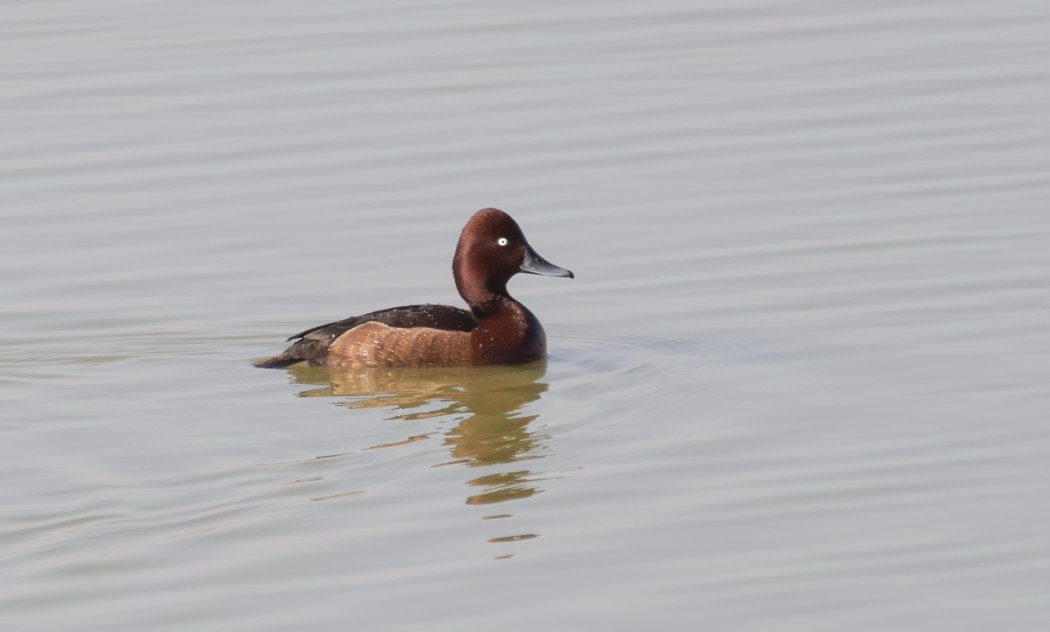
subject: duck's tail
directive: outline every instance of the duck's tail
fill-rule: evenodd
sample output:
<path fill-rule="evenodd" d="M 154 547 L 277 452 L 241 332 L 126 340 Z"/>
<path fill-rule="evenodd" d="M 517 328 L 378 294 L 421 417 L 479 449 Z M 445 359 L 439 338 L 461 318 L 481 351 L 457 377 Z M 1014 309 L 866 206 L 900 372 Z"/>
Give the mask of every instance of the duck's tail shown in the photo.
<path fill-rule="evenodd" d="M 317 332 L 313 330 L 292 336 L 289 340 L 296 340 L 288 348 L 278 355 L 255 363 L 256 368 L 284 368 L 300 362 L 304 362 L 314 365 L 323 365 L 327 363 L 327 356 L 328 348 L 342 330 L 337 330 L 334 334 L 327 330 L 321 331 L 322 328 L 317 328 Z"/>
<path fill-rule="evenodd" d="M 305 359 L 299 356 L 295 353 L 291 353 L 294 348 L 289 349 L 276 356 L 255 362 L 254 366 L 258 368 L 284 368 L 303 361 Z"/>

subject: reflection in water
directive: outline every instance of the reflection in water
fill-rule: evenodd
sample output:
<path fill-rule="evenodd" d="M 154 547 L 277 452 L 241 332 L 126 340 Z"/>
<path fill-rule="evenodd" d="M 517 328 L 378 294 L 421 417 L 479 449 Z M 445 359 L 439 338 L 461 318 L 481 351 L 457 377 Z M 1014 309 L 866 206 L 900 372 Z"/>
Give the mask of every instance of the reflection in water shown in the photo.
<path fill-rule="evenodd" d="M 515 367 L 411 368 L 352 369 L 328 367 L 293 367 L 289 370 L 295 383 L 322 386 L 300 392 L 303 397 L 348 396 L 348 408 L 390 407 L 395 413 L 389 419 L 414 420 L 433 418 L 461 418 L 457 424 L 445 433 L 444 441 L 453 459 L 436 465 L 462 464 L 471 467 L 490 467 L 542 457 L 546 438 L 527 429 L 536 416 L 520 414 L 523 406 L 538 399 L 549 386 L 538 380 L 545 374 L 545 362 Z M 537 476 L 522 467 L 510 471 L 489 473 L 474 477 L 467 483 L 481 489 L 466 499 L 468 505 L 483 505 L 529 497 L 541 491 L 536 485 Z M 430 437 L 433 433 L 406 436 L 403 440 L 370 446 L 375 449 L 409 444 Z M 502 542 L 534 538 L 537 534 L 520 534 L 492 540 Z"/>

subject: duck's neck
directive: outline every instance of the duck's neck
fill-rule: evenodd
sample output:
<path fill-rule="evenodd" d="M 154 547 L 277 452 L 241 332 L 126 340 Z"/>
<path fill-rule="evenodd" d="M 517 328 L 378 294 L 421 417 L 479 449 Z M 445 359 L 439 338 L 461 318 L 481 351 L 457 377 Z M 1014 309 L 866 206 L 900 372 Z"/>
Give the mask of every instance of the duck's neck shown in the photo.
<path fill-rule="evenodd" d="M 491 278 L 475 273 L 454 262 L 453 273 L 457 289 L 461 297 L 470 307 L 473 314 L 478 318 L 497 314 L 520 304 L 511 297 L 506 289 L 507 279 Z"/>
<path fill-rule="evenodd" d="M 508 315 L 529 314 L 528 310 L 520 303 L 508 295 L 492 293 L 493 294 L 483 297 L 476 296 L 468 301 L 472 313 L 478 321 Z"/>

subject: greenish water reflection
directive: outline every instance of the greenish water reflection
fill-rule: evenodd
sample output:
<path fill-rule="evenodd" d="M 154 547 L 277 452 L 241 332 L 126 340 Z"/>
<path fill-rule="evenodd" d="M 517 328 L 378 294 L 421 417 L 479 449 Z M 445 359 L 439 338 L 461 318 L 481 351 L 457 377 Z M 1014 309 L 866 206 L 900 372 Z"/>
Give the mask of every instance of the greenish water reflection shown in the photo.
<path fill-rule="evenodd" d="M 348 397 L 344 405 L 352 409 L 391 408 L 390 420 L 457 419 L 455 425 L 443 434 L 452 459 L 435 465 L 459 464 L 474 468 L 488 468 L 543 457 L 547 437 L 528 428 L 539 416 L 521 412 L 526 405 L 539 399 L 549 386 L 541 380 L 546 371 L 546 362 L 538 362 L 516 367 L 408 368 L 347 369 L 342 368 L 297 366 L 288 369 L 295 383 L 315 386 L 299 393 L 303 397 Z M 465 499 L 468 505 L 483 505 L 529 497 L 541 491 L 536 484 L 537 477 L 527 469 L 518 467 L 510 471 L 488 472 L 471 478 L 466 483 L 481 490 Z M 405 445 L 430 438 L 439 429 L 425 433 L 409 435 L 402 440 L 369 446 L 374 449 Z"/>

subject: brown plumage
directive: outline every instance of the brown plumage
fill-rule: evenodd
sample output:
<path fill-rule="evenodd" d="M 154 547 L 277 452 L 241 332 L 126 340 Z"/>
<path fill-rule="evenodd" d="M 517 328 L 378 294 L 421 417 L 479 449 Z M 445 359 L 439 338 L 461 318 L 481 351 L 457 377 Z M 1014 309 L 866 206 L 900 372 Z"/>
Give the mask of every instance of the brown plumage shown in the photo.
<path fill-rule="evenodd" d="M 470 307 L 470 311 L 443 305 L 411 305 L 382 310 L 312 328 L 288 339 L 297 341 L 278 356 L 256 363 L 259 367 L 278 368 L 304 361 L 310 364 L 351 367 L 408 366 L 451 366 L 522 363 L 542 358 L 546 356 L 546 335 L 537 318 L 507 292 L 506 285 L 512 276 L 520 272 L 573 278 L 572 272 L 549 263 L 532 249 L 515 221 L 503 211 L 488 207 L 474 214 L 462 231 L 453 260 L 453 274 L 458 291 Z"/>

